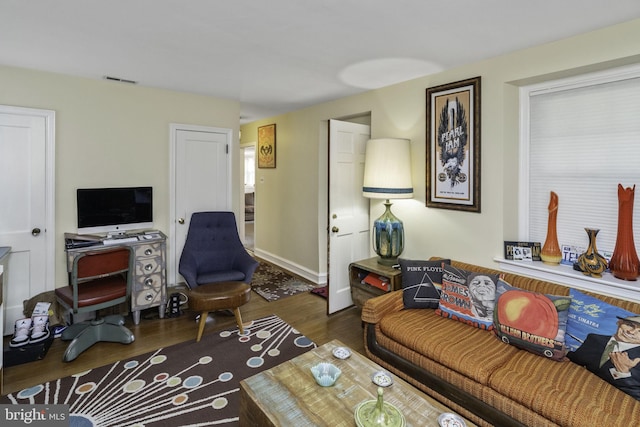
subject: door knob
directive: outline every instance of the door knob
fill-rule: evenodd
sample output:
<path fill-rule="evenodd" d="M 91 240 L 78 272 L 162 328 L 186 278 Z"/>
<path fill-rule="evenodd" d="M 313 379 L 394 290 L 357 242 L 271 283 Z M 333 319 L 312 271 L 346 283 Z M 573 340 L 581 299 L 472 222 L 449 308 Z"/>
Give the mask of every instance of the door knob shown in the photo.
<path fill-rule="evenodd" d="M 335 226 L 333 226 L 331 230 L 331 231 L 335 233 L 339 232 L 339 228 Z"/>
<path fill-rule="evenodd" d="M 41 229 L 36 227 L 37 228 L 33 228 L 31 233 L 32 233 L 33 236 L 37 236 L 41 233 Z"/>
<path fill-rule="evenodd" d="M 179 218 L 178 221 L 179 224 L 184 224 L 185 222 L 184 218 Z"/>

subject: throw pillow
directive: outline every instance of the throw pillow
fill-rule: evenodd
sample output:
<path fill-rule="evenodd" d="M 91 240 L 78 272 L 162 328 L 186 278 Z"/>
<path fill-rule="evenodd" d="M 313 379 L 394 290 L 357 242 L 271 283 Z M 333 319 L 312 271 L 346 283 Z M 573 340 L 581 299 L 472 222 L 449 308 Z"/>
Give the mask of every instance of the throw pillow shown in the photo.
<path fill-rule="evenodd" d="M 442 263 L 450 264 L 450 260 L 426 261 L 399 259 L 402 275 L 403 300 L 405 308 L 437 308 L 439 304 L 442 279 Z"/>
<path fill-rule="evenodd" d="M 498 283 L 495 309 L 494 314 L 494 333 L 504 342 L 557 361 L 563 360 L 567 352 L 565 345 L 565 338 L 568 313 L 571 300 L 569 296 L 554 296 L 526 290 L 514 287 L 501 279 Z"/>
<path fill-rule="evenodd" d="M 585 367 L 592 372 L 634 398 L 640 401 L 640 352 L 640 316 L 574 290 L 570 292 L 573 297 L 570 312 L 568 332 L 576 343 L 571 342 L 572 350 L 566 355 L 571 361 Z"/>
<path fill-rule="evenodd" d="M 493 313 L 494 309 L 496 284 L 499 278 L 499 274 L 492 274 L 472 272 L 443 263 L 442 282 L 442 289 L 437 314 L 467 323 L 477 328 L 489 330 L 493 328 Z"/>
<path fill-rule="evenodd" d="M 616 332 L 618 319 L 635 316 L 635 314 L 619 307 L 609 304 L 597 298 L 585 294 L 575 289 L 570 289 L 571 303 L 568 314 L 566 344 L 568 351 L 574 351 L 582 344 L 589 334 L 612 335 Z"/>

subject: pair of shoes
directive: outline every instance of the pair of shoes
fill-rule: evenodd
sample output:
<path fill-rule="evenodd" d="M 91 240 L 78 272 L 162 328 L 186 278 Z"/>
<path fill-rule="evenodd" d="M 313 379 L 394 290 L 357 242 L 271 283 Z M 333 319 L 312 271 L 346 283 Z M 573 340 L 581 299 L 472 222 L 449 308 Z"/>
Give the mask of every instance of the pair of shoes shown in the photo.
<path fill-rule="evenodd" d="M 37 343 L 46 340 L 50 335 L 48 315 L 41 315 L 30 318 L 19 319 L 15 322 L 14 329 L 14 335 L 10 342 L 9 346 L 14 348 L 17 347 L 32 343 Z"/>

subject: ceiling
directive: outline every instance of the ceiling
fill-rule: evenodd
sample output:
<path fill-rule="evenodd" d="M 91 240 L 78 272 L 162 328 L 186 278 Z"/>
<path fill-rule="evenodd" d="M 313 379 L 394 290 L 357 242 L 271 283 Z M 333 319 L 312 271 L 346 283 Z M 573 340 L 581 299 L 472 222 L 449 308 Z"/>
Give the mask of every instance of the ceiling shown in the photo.
<path fill-rule="evenodd" d="M 109 76 L 134 81 L 139 85 L 195 93 L 240 101 L 242 124 L 248 122 L 448 69 L 520 49 L 549 42 L 640 17 L 640 1 L 636 0 L 447 0 L 162 0 L 0 0 L 0 64 L 97 79 Z"/>

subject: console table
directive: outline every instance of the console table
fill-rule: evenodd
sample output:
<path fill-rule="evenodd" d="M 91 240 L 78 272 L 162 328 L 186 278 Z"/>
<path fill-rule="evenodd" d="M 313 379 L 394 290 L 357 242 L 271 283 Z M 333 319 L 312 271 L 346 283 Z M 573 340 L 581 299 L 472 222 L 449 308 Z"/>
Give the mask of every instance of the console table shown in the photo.
<path fill-rule="evenodd" d="M 394 290 L 402 289 L 402 280 L 401 271 L 392 267 L 377 263 L 378 258 L 374 257 L 367 259 L 354 262 L 349 265 L 349 277 L 352 299 L 354 303 L 358 308 L 362 308 L 367 299 L 384 294 L 385 293 Z M 378 288 L 366 283 L 365 279 L 369 274 L 373 274 L 385 280 L 383 281 L 389 285 L 387 289 Z"/>
<path fill-rule="evenodd" d="M 133 315 L 134 324 L 140 324 L 140 310 L 158 306 L 159 317 L 164 318 L 165 309 L 167 301 L 166 262 L 166 237 L 162 232 L 153 230 L 129 235 L 121 240 L 115 239 L 116 243 L 110 239 L 101 239 L 79 243 L 78 236 L 70 233 L 66 233 L 67 272 L 71 273 L 75 257 L 82 252 L 109 249 L 119 246 L 126 246 L 132 249 L 134 260 L 134 270 L 128 273 L 133 275 L 130 299 L 130 305 Z M 104 240 L 109 240 L 109 244 L 104 244 Z"/>

